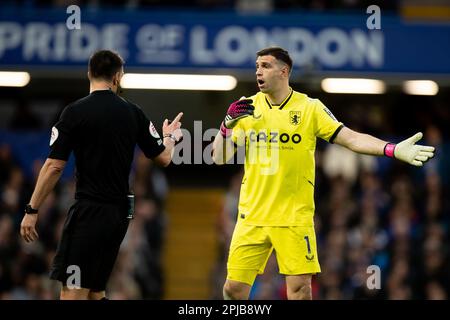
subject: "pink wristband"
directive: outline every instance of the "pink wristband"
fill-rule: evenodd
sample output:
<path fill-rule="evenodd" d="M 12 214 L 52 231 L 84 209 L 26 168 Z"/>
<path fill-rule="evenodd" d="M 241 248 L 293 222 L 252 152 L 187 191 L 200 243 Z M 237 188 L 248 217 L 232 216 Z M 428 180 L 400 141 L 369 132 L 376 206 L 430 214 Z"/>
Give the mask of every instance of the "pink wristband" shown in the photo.
<path fill-rule="evenodd" d="M 220 132 L 224 138 L 228 138 L 232 133 L 232 129 L 230 129 L 226 128 L 223 122 L 222 121 L 220 128 Z"/>
<path fill-rule="evenodd" d="M 391 143 L 387 143 L 384 148 L 384 155 L 391 158 L 395 158 L 394 152 L 396 145 L 396 144 Z"/>

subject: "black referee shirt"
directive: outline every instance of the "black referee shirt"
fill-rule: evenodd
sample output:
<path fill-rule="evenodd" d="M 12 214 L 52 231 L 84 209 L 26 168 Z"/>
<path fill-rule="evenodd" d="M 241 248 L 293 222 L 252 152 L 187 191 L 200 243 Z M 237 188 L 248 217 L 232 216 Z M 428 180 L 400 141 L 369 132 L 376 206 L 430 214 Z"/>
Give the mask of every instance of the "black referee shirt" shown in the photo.
<path fill-rule="evenodd" d="M 138 106 L 118 96 L 110 90 L 98 90 L 85 97 L 67 106 L 63 111 L 58 121 L 52 129 L 49 158 L 67 161 L 72 150 L 75 156 L 77 181 L 75 199 L 89 199 L 108 202 L 120 202 L 124 201 L 129 190 L 128 180 L 136 144 L 138 144 L 140 148 L 148 158 L 153 158 L 159 155 L 165 148 L 162 140 L 152 123 Z"/>

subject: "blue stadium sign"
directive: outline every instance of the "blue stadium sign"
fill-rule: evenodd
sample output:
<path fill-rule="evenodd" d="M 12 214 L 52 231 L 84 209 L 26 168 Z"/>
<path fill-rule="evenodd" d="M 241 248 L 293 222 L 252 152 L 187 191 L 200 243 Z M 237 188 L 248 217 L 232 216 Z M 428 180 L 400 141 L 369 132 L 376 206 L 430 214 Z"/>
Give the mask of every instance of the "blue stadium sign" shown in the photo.
<path fill-rule="evenodd" d="M 203 14 L 184 12 L 167 13 L 143 12 L 90 11 L 81 9 L 81 29 L 70 30 L 65 23 L 69 15 L 64 11 L 45 10 L 31 14 L 25 10 L 9 14 L 6 10 L 0 16 L 0 66 L 13 68 L 27 66 L 85 66 L 91 52 L 101 48 L 109 48 L 119 51 L 126 60 L 128 67 L 147 68 L 217 68 L 254 69 L 255 51 L 270 45 L 279 45 L 289 50 L 295 63 L 296 70 L 354 72 L 376 72 L 450 74 L 450 68 L 450 25 L 404 24 L 396 17 L 383 17 L 382 30 L 368 30 L 366 24 L 367 15 L 363 12 L 358 16 L 334 16 L 289 14 L 265 16 L 257 15 L 248 16 L 230 13 Z"/>

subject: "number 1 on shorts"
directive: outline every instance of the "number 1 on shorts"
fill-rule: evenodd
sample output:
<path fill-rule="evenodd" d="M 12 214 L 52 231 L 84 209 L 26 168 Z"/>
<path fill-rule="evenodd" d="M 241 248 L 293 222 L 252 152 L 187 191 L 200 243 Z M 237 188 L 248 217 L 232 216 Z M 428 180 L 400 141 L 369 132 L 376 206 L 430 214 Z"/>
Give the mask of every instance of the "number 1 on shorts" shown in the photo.
<path fill-rule="evenodd" d="M 306 242 L 307 246 L 308 254 L 312 253 L 311 252 L 309 238 L 310 237 L 306 236 L 304 238 Z"/>

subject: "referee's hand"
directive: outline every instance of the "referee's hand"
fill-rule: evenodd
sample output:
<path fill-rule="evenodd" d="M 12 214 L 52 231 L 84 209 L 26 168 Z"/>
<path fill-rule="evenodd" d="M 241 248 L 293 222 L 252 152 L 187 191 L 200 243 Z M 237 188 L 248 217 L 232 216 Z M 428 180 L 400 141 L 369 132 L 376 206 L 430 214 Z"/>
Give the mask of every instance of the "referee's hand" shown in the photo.
<path fill-rule="evenodd" d="M 37 218 L 38 214 L 25 214 L 23 219 L 22 220 L 20 229 L 20 233 L 23 239 L 27 242 L 32 242 L 38 239 L 39 237 L 35 227 L 36 226 Z"/>
<path fill-rule="evenodd" d="M 162 130 L 163 131 L 163 135 L 170 134 L 171 134 L 175 137 L 176 141 L 180 141 L 182 137 L 181 124 L 180 120 L 183 115 L 181 111 L 169 125 L 169 119 L 165 119 Z"/>

